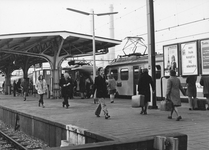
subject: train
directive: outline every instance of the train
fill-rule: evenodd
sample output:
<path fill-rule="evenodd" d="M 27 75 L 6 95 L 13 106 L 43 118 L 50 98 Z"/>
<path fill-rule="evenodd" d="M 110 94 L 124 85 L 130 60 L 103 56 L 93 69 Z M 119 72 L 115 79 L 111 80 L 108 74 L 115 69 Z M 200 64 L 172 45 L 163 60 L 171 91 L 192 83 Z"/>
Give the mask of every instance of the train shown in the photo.
<path fill-rule="evenodd" d="M 148 64 L 148 55 L 146 54 L 135 53 L 127 55 L 121 56 L 113 60 L 110 64 L 105 67 L 105 74 L 113 74 L 114 77 L 117 83 L 117 91 L 120 96 L 125 96 L 130 97 L 137 94 L 137 90 L 139 75 L 139 70 L 143 68 L 147 68 L 149 69 L 149 73 L 150 75 L 151 71 Z M 155 66 L 155 70 L 156 74 L 155 73 L 156 83 L 156 95 L 157 99 L 161 99 L 165 97 L 168 76 L 164 76 L 163 58 L 163 54 L 156 54 L 155 57 L 155 62 L 156 62 Z M 197 96 L 199 97 L 203 97 L 202 91 L 203 87 L 199 84 L 200 76 L 198 76 L 196 84 L 197 90 Z M 182 86 L 186 91 L 186 76 L 178 76 L 181 82 Z M 182 98 L 186 98 L 185 96 L 181 95 Z"/>

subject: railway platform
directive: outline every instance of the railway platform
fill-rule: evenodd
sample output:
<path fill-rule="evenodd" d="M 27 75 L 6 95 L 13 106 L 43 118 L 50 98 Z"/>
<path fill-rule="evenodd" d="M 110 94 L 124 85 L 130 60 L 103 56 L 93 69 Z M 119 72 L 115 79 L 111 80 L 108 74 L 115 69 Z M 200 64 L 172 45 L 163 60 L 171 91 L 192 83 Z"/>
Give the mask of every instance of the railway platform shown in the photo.
<path fill-rule="evenodd" d="M 100 118 L 94 115 L 94 111 L 97 105 L 93 103 L 93 99 L 81 99 L 77 97 L 69 100 L 70 106 L 68 109 L 62 107 L 62 99 L 50 99 L 44 98 L 45 108 L 38 107 L 38 94 L 36 97 L 32 96 L 28 96 L 26 101 L 23 101 L 23 97 L 20 96 L 14 97 L 11 95 L 4 95 L 0 94 L 0 107 L 8 108 L 26 114 L 46 120 L 52 121 L 56 124 L 71 125 L 76 126 L 101 135 L 106 136 L 110 138 L 121 140 L 126 140 L 133 138 L 137 138 L 154 135 L 159 135 L 168 133 L 177 132 L 185 134 L 188 136 L 188 143 L 187 150 L 207 150 L 209 147 L 209 131 L 208 127 L 209 123 L 209 111 L 189 111 L 189 107 L 188 103 L 182 103 L 182 107 L 179 108 L 179 111 L 183 119 L 177 122 L 175 119 L 167 119 L 169 112 L 165 111 L 161 111 L 158 109 L 149 109 L 147 115 L 140 115 L 140 108 L 131 108 L 131 99 L 115 99 L 115 103 L 110 103 L 110 101 L 107 97 L 106 102 L 111 117 L 109 119 L 105 119 L 104 115 L 102 113 Z M 157 104 L 159 105 L 159 101 Z"/>

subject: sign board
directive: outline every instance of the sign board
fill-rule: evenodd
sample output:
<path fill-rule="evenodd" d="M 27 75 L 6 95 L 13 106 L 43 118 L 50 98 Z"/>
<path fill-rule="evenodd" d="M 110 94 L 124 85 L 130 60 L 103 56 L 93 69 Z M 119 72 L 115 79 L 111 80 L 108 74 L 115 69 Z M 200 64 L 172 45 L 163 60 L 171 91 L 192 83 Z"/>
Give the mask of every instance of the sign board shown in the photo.
<path fill-rule="evenodd" d="M 182 76 L 193 75 L 198 75 L 198 71 L 197 56 L 197 42 L 195 41 L 191 42 L 183 43 L 180 45 L 181 57 L 181 62 Z"/>
<path fill-rule="evenodd" d="M 202 40 L 201 43 L 201 62 L 202 66 L 201 67 L 202 71 L 202 75 L 206 75 L 207 74 L 208 76 L 209 72 L 209 39 L 207 40 Z"/>
<path fill-rule="evenodd" d="M 164 46 L 163 48 L 164 62 L 164 76 L 170 76 L 170 70 L 175 70 L 176 72 L 177 77 L 179 73 L 178 73 L 179 71 L 178 70 L 179 66 L 178 68 L 178 62 L 179 58 L 178 57 L 178 46 L 177 44 L 173 44 L 173 45 Z"/>

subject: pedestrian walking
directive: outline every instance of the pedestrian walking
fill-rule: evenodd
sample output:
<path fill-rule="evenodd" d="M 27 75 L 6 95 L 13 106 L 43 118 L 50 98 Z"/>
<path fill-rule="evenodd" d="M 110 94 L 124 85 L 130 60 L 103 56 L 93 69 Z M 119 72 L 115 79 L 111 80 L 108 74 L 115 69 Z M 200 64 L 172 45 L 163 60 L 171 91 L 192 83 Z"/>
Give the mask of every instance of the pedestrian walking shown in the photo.
<path fill-rule="evenodd" d="M 92 81 L 91 77 L 87 77 L 85 81 L 86 97 L 86 98 L 90 98 L 92 93 Z"/>
<path fill-rule="evenodd" d="M 13 96 L 16 97 L 17 85 L 15 79 L 13 82 Z"/>
<path fill-rule="evenodd" d="M 185 92 L 182 86 L 181 87 L 181 83 L 180 81 L 176 76 L 176 72 L 174 70 L 170 70 L 170 77 L 167 82 L 167 85 L 166 98 L 172 102 L 172 107 L 170 116 L 168 116 L 168 119 L 172 119 L 173 112 L 175 111 L 175 112 L 177 116 L 176 121 L 180 121 L 178 120 L 182 119 L 181 115 L 179 115 L 179 111 L 178 111 L 177 107 L 180 107 L 181 106 L 180 91 L 181 91 L 184 96 L 185 94 Z"/>
<path fill-rule="evenodd" d="M 80 93 L 81 95 L 81 99 L 84 99 L 85 97 L 85 89 L 86 91 L 85 86 L 85 78 L 83 73 L 80 74 L 79 87 Z"/>
<path fill-rule="evenodd" d="M 108 77 L 107 83 L 109 83 L 107 85 L 110 97 L 110 102 L 113 103 L 114 103 L 114 100 L 117 89 L 116 91 L 116 81 L 113 76 L 113 74 L 110 74 L 106 77 Z"/>
<path fill-rule="evenodd" d="M 138 94 L 144 95 L 145 99 L 144 100 L 144 106 L 143 106 L 140 114 L 142 114 L 146 115 L 147 113 L 148 102 L 150 102 L 151 93 L 150 90 L 150 85 L 152 88 L 153 93 L 155 91 L 155 87 L 154 86 L 152 77 L 148 74 L 148 70 L 149 69 L 145 68 L 143 69 L 142 70 L 142 75 L 141 73 L 138 81 Z"/>
<path fill-rule="evenodd" d="M 188 97 L 189 104 L 190 106 L 189 110 L 196 110 L 197 108 L 197 97 L 196 99 L 197 91 L 196 86 L 197 76 L 193 75 L 192 76 L 188 76 L 186 80 L 187 87 L 186 94 Z"/>
<path fill-rule="evenodd" d="M 40 107 L 41 104 L 43 108 L 45 107 L 44 104 L 43 97 L 46 92 L 47 92 L 47 87 L 48 89 L 47 84 L 44 78 L 43 79 L 43 75 L 40 75 L 38 78 L 38 79 L 35 86 L 36 89 L 38 94 L 40 95 L 39 103 L 38 106 Z"/>
<path fill-rule="evenodd" d="M 62 97 L 63 90 L 61 85 L 63 84 L 64 78 L 64 74 L 61 74 L 61 77 L 59 81 L 60 91 L 60 97 L 58 98 L 62 98 L 63 96 Z"/>
<path fill-rule="evenodd" d="M 21 84 L 23 94 L 24 100 L 25 101 L 26 101 L 26 97 L 28 93 L 28 89 L 29 85 L 28 80 L 27 78 L 24 78 Z"/>
<path fill-rule="evenodd" d="M 74 92 L 69 90 L 71 89 L 71 86 L 73 86 L 72 80 L 70 78 L 68 73 L 64 73 L 64 78 L 60 84 L 60 85 L 62 89 L 62 96 L 64 99 L 63 103 L 62 101 L 62 106 L 68 108 L 70 106 L 68 100 L 68 99 L 70 96 L 70 92 Z"/>
<path fill-rule="evenodd" d="M 21 79 L 18 79 L 18 81 L 16 85 L 17 87 L 17 91 L 18 95 L 21 95 L 22 90 L 21 87 Z"/>
<path fill-rule="evenodd" d="M 105 117 L 105 119 L 108 119 L 110 117 L 108 113 L 107 107 L 105 103 L 105 98 L 107 95 L 107 85 L 106 80 L 104 75 L 104 71 L 103 67 L 99 67 L 101 68 L 98 68 L 98 72 L 99 74 L 96 78 L 95 76 L 94 91 L 96 90 L 96 99 L 97 97 L 99 101 L 99 105 L 98 103 L 95 113 L 95 115 L 98 117 L 100 117 L 101 110 L 103 110 Z"/>
<path fill-rule="evenodd" d="M 208 111 L 209 109 L 209 76 L 201 76 L 200 83 L 201 86 L 203 86 L 203 94 L 205 98 L 206 96 L 206 101 L 208 106 L 207 109 Z"/>

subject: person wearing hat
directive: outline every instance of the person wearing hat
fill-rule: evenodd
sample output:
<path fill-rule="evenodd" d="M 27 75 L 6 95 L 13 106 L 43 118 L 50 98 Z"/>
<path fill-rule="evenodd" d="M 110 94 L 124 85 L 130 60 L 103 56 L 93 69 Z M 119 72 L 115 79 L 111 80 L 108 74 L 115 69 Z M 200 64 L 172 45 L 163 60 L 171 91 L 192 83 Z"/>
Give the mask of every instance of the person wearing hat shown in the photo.
<path fill-rule="evenodd" d="M 138 94 L 144 95 L 145 96 L 144 105 L 142 108 L 141 113 L 139 114 L 143 114 L 146 115 L 147 113 L 148 102 L 150 102 L 151 93 L 150 90 L 150 84 L 152 88 L 153 93 L 155 90 L 155 89 L 152 77 L 148 74 L 148 70 L 149 69 L 146 68 L 142 69 L 142 75 L 141 73 L 138 81 Z"/>
<path fill-rule="evenodd" d="M 180 92 L 181 89 L 182 94 L 185 95 L 185 92 L 182 86 L 181 87 L 181 83 L 180 81 L 176 76 L 176 71 L 172 70 L 170 70 L 170 77 L 167 82 L 166 99 L 170 100 L 172 103 L 171 115 L 167 117 L 169 118 L 167 119 L 172 119 L 173 112 L 175 111 L 175 112 L 177 116 L 176 121 L 178 121 L 182 119 L 181 114 L 180 116 L 177 108 L 178 107 L 182 106 L 181 105 Z"/>

